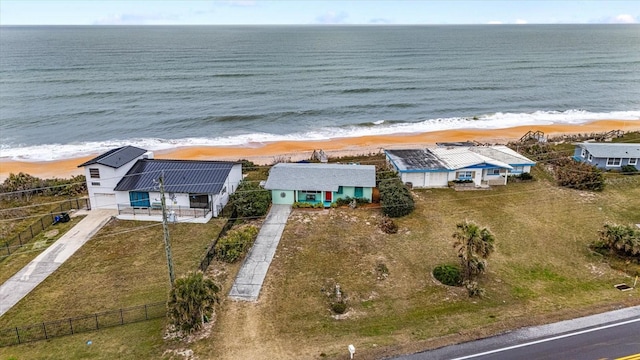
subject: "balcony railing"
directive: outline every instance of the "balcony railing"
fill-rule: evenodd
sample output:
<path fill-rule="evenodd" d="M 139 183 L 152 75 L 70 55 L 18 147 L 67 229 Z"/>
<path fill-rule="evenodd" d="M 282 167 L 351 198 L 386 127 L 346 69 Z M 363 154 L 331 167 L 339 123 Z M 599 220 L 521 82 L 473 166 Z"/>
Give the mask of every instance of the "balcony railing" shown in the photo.
<path fill-rule="evenodd" d="M 208 203 L 206 208 L 194 208 L 182 206 L 167 206 L 167 217 L 172 212 L 178 217 L 188 217 L 192 218 L 205 217 L 210 213 L 210 203 Z M 133 207 L 129 205 L 118 204 L 118 211 L 119 215 L 158 216 L 162 216 L 162 208 L 157 206 L 145 207 Z"/>

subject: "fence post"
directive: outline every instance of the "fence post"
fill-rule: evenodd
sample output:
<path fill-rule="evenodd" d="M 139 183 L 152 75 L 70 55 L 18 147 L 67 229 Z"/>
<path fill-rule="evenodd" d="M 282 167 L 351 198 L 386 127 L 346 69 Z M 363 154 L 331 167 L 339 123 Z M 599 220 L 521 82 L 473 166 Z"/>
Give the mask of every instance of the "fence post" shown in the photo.
<path fill-rule="evenodd" d="M 45 228 L 42 217 L 41 216 L 40 221 L 41 225 L 44 231 Z"/>
<path fill-rule="evenodd" d="M 120 311 L 121 319 L 121 325 L 124 325 L 123 316 L 123 310 L 121 307 Z"/>
<path fill-rule="evenodd" d="M 76 200 L 76 206 L 79 211 L 80 208 L 79 204 L 79 200 L 77 197 Z"/>
<path fill-rule="evenodd" d="M 6 247 L 8 255 L 8 256 L 11 255 L 9 244 L 8 242 L 5 242 Z"/>
<path fill-rule="evenodd" d="M 98 317 L 97 313 L 93 315 L 95 315 L 96 330 L 99 329 Z"/>
<path fill-rule="evenodd" d="M 48 338 L 46 330 L 46 326 L 44 322 L 41 324 L 43 325 L 43 329 L 45 337 L 45 339 L 49 339 Z"/>
<path fill-rule="evenodd" d="M 18 342 L 19 345 L 21 342 L 20 338 L 19 333 L 18 327 L 15 328 Z"/>
<path fill-rule="evenodd" d="M 148 320 L 148 317 L 147 304 L 144 305 L 145 315 L 145 320 Z"/>
<path fill-rule="evenodd" d="M 69 318 L 69 323 L 72 336 L 74 333 L 72 322 L 72 320 L 73 319 Z"/>
<path fill-rule="evenodd" d="M 18 237 L 20 245 L 22 246 L 21 231 L 19 234 L 18 232 Z"/>

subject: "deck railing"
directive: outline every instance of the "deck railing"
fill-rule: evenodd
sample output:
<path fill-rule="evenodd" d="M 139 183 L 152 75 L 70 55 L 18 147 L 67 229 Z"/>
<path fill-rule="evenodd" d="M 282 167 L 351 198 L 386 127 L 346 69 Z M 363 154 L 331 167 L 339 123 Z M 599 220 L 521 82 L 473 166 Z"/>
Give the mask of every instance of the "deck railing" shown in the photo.
<path fill-rule="evenodd" d="M 118 215 L 124 215 L 157 216 L 162 216 L 162 211 L 161 207 L 154 206 L 148 207 L 133 207 L 129 205 L 118 204 Z M 193 208 L 182 206 L 171 206 L 167 207 L 167 215 L 168 217 L 172 211 L 177 217 L 189 217 L 193 218 L 206 217 L 210 212 L 210 202 L 206 208 Z"/>

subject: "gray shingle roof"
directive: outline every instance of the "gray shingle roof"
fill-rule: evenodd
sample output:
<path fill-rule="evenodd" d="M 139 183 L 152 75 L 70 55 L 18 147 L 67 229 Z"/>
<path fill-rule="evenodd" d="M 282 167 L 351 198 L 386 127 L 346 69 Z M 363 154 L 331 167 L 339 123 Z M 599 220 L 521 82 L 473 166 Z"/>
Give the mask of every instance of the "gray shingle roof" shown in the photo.
<path fill-rule="evenodd" d="M 308 163 L 310 164 L 298 163 L 279 163 L 271 168 L 268 179 L 265 184 L 265 188 L 271 190 L 306 190 L 329 191 L 337 191 L 340 186 L 369 187 L 375 187 L 375 166 L 371 165 L 322 164 Z"/>
<path fill-rule="evenodd" d="M 233 166 L 238 163 L 231 162 L 176 160 L 142 159 L 137 161 L 125 176 L 115 187 L 114 191 L 158 191 L 158 185 L 157 180 L 164 171 L 166 192 L 184 193 L 215 194 L 219 193 Z"/>
<path fill-rule="evenodd" d="M 78 165 L 78 167 L 82 167 L 95 164 L 99 164 L 110 167 L 114 168 L 118 168 L 135 159 L 144 154 L 147 150 L 139 148 L 132 146 L 126 146 L 110 150 L 82 164 Z"/>
<path fill-rule="evenodd" d="M 600 158 L 640 158 L 640 143 L 578 143 L 577 146 L 586 149 L 592 156 Z"/>

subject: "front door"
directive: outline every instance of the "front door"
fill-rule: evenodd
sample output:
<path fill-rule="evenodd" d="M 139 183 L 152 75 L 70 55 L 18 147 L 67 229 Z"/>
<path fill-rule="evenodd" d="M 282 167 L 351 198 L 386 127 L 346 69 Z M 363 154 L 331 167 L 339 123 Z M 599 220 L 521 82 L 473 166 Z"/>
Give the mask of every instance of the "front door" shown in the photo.
<path fill-rule="evenodd" d="M 147 192 L 139 192 L 133 191 L 129 193 L 130 197 L 130 203 L 132 207 L 150 207 L 149 193 Z"/>
<path fill-rule="evenodd" d="M 355 187 L 354 193 L 354 197 L 357 198 L 362 198 L 363 196 L 363 188 L 361 187 Z"/>
<path fill-rule="evenodd" d="M 325 194 L 325 201 L 328 202 L 332 202 L 332 192 L 330 191 L 326 191 Z"/>

